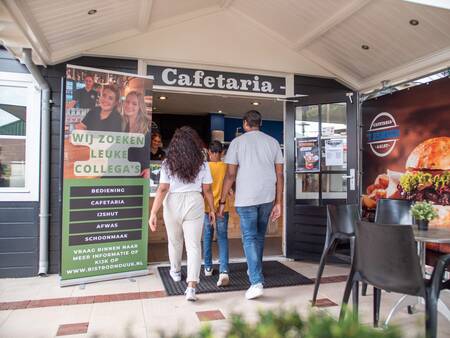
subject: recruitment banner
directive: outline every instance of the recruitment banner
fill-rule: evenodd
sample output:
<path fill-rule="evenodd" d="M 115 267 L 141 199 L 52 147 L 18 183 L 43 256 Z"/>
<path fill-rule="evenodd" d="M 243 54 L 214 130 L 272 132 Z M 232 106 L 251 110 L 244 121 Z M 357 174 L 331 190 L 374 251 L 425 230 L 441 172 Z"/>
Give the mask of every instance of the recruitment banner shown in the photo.
<path fill-rule="evenodd" d="M 432 203 L 440 216 L 429 223 L 431 227 L 445 227 L 450 228 L 450 131 L 450 78 L 445 77 L 438 80 L 364 102 L 362 106 L 363 130 L 363 189 L 362 204 L 365 217 L 373 219 L 377 200 L 385 198 L 407 199 L 413 201 L 428 201 Z M 450 253 L 450 245 L 444 249 Z"/>
<path fill-rule="evenodd" d="M 66 75 L 64 146 L 61 285 L 71 285 L 102 280 L 147 274 L 148 206 L 150 167 L 151 113 L 153 81 L 151 77 L 141 77 L 136 75 L 68 65 Z"/>

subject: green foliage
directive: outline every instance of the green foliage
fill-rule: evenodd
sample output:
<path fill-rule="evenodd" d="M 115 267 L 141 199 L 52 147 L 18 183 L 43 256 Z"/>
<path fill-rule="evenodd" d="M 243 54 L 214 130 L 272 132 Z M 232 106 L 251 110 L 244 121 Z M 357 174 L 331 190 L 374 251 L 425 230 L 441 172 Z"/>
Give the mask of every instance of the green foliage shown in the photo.
<path fill-rule="evenodd" d="M 285 310 L 271 311 L 260 311 L 259 320 L 255 323 L 250 323 L 245 320 L 242 315 L 235 314 L 231 316 L 230 326 L 224 337 L 231 338 L 402 338 L 400 331 L 396 327 L 392 327 L 382 330 L 373 328 L 367 325 L 363 325 L 353 316 L 348 314 L 342 322 L 339 321 L 325 312 L 311 312 L 309 316 L 304 321 L 295 310 Z M 198 333 L 188 336 L 180 334 L 176 334 L 171 338 L 216 338 L 209 326 L 205 326 Z M 161 337 L 166 338 L 167 336 L 161 334 Z"/>
<path fill-rule="evenodd" d="M 431 203 L 429 203 L 425 201 L 426 202 L 416 202 L 411 208 L 411 213 L 416 220 L 425 220 L 430 221 L 438 216 L 437 212 Z"/>

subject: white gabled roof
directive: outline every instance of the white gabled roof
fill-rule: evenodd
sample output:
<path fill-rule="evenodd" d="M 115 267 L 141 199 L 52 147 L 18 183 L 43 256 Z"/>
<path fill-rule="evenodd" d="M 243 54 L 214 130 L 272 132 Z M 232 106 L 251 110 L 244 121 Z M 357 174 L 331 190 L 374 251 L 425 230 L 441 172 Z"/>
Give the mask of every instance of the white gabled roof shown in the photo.
<path fill-rule="evenodd" d="M 257 0 L 126 0 L 2 0 L 6 8 L 43 63 L 53 64 L 82 55 L 97 55 L 121 57 L 131 57 L 172 62 L 206 64 L 323 76 L 333 76 L 357 89 L 368 89 L 378 85 L 383 80 L 394 81 L 415 76 L 450 66 L 450 11 L 443 0 Z M 6 29 L 0 28 L 0 37 L 6 44 L 21 45 L 13 39 L 1 38 Z M 409 23 L 413 19 L 418 20 L 419 25 L 414 26 Z M 97 13 L 93 15 L 86 14 L 91 9 L 96 9 Z M 362 49 L 362 45 L 370 46 L 368 50 Z"/>

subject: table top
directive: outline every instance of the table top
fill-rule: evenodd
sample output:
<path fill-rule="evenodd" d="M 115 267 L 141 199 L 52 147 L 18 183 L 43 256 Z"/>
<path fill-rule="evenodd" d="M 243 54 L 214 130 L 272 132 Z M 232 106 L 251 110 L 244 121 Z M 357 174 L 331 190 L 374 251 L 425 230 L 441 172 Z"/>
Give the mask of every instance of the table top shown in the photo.
<path fill-rule="evenodd" d="M 419 242 L 438 243 L 450 243 L 450 228 L 429 228 L 429 229 L 425 231 L 421 230 L 418 230 L 417 226 L 413 226 L 413 229 L 415 240 Z"/>

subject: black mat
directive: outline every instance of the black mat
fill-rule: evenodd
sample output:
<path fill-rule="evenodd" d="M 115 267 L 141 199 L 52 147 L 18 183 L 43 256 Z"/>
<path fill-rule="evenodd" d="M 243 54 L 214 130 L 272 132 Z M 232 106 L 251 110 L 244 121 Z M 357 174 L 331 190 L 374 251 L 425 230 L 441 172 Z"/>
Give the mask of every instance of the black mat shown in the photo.
<path fill-rule="evenodd" d="M 209 293 L 231 291 L 244 290 L 248 289 L 250 285 L 247 274 L 247 263 L 230 263 L 229 268 L 230 284 L 225 287 L 217 287 L 216 285 L 218 278 L 218 265 L 214 265 L 214 275 L 210 277 L 205 277 L 203 265 L 200 276 L 200 282 L 197 287 L 197 293 Z M 266 288 L 312 284 L 312 280 L 297 272 L 277 261 L 263 261 L 264 287 Z M 185 280 L 187 275 L 186 266 L 182 266 L 182 280 L 175 283 L 169 275 L 170 267 L 158 267 L 159 273 L 162 279 L 166 291 L 169 296 L 178 295 L 183 295 L 187 285 Z"/>

